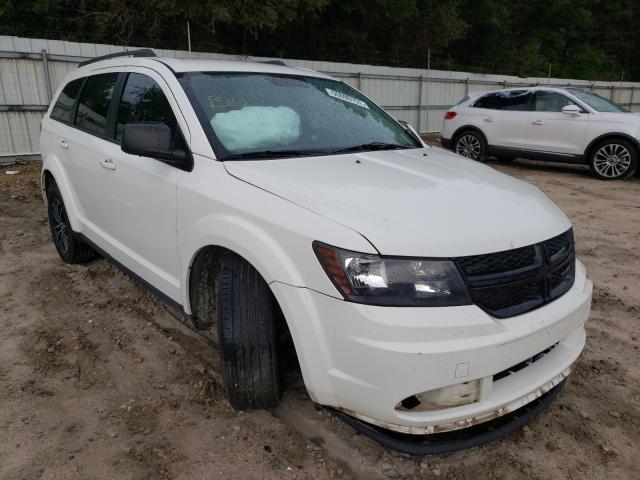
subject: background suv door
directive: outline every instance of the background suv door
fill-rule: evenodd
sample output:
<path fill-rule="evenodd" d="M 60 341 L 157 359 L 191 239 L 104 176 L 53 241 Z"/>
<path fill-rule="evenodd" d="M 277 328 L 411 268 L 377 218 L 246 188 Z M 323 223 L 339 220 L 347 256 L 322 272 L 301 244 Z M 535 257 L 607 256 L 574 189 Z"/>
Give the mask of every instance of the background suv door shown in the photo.
<path fill-rule="evenodd" d="M 185 172 L 158 159 L 127 154 L 120 149 L 120 142 L 124 126 L 129 123 L 146 122 L 162 122 L 168 124 L 174 135 L 175 147 L 188 150 L 183 133 L 187 131 L 176 102 L 161 76 L 152 70 L 140 67 L 128 69 L 114 113 L 113 143 L 104 153 L 105 171 L 108 176 L 103 183 L 105 207 L 110 213 L 102 217 L 102 226 L 110 237 L 115 258 L 172 299 L 180 301 L 178 252 L 176 226 L 176 211 L 177 183 Z M 183 124 L 181 129 L 175 111 Z"/>
<path fill-rule="evenodd" d="M 570 155 L 579 155 L 584 152 L 589 123 L 591 115 L 580 106 L 582 113 L 575 115 L 562 113 L 562 108 L 567 105 L 577 105 L 568 97 L 559 92 L 540 90 L 534 93 L 533 107 L 529 117 L 529 126 L 527 136 L 527 149 L 533 151 L 555 153 Z"/>
<path fill-rule="evenodd" d="M 478 125 L 485 135 L 490 146 L 499 146 L 518 150 L 525 148 L 529 112 L 531 100 L 531 94 L 527 89 L 496 92 L 493 94 L 489 103 L 480 102 L 476 105 L 483 109 L 481 114 L 482 118 Z"/>

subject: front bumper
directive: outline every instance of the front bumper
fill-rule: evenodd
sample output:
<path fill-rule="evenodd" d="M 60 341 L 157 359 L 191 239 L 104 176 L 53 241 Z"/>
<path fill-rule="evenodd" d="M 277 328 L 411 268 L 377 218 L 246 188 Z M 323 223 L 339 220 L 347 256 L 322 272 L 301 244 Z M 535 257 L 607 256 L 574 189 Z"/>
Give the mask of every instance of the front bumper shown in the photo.
<path fill-rule="evenodd" d="M 565 295 L 543 307 L 525 314 L 501 320 L 492 318 L 476 306 L 429 308 L 375 307 L 347 302 L 310 290 L 274 283 L 272 287 L 289 323 L 307 388 L 314 402 L 331 407 L 372 424 L 407 434 L 428 434 L 459 429 L 499 417 L 534 400 L 565 379 L 584 346 L 585 338 L 584 324 L 590 312 L 592 285 L 586 277 L 583 266 L 577 262 L 575 284 Z M 480 394 L 474 403 L 436 410 L 414 412 L 396 408 L 402 400 L 412 395 L 479 379 Z M 536 355 L 552 345 L 556 347 L 540 359 L 515 373 L 494 381 L 495 375 Z"/>

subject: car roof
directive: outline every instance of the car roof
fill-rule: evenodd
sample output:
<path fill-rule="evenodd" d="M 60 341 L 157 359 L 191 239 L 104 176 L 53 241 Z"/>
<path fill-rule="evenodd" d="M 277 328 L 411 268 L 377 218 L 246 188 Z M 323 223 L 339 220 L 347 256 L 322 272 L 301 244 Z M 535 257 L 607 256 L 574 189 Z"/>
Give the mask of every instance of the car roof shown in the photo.
<path fill-rule="evenodd" d="M 504 89 L 480 92 L 475 92 L 469 95 L 471 98 L 486 94 L 495 93 L 526 90 L 531 91 L 555 91 L 561 93 L 572 93 L 578 91 L 589 91 L 588 87 L 576 86 L 564 86 L 542 85 L 530 86 L 524 85 L 519 87 L 513 87 Z"/>
<path fill-rule="evenodd" d="M 241 61 L 198 59 L 181 59 L 166 57 L 139 57 L 122 56 L 113 58 L 100 59 L 79 67 L 76 71 L 85 75 L 89 72 L 110 67 L 143 66 L 152 68 L 160 62 L 176 73 L 193 72 L 231 72 L 260 73 L 305 76 L 332 79 L 331 76 L 309 69 L 290 67 L 282 64 L 278 61 L 263 62 L 259 61 Z"/>

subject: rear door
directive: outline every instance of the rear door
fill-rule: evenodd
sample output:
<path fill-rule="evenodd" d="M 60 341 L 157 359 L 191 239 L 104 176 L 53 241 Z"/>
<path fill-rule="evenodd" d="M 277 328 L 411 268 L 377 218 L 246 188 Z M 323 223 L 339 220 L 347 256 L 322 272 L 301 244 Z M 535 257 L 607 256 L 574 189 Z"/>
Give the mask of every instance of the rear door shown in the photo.
<path fill-rule="evenodd" d="M 586 147 L 585 143 L 589 126 L 591 115 L 568 97 L 559 92 L 543 90 L 534 92 L 533 108 L 529 115 L 529 126 L 527 136 L 527 149 L 538 152 L 555 153 L 570 155 L 579 155 L 583 153 Z M 581 113 L 574 115 L 562 113 L 562 108 L 568 105 L 576 105 L 581 109 Z"/>
<path fill-rule="evenodd" d="M 485 134 L 489 145 L 518 149 L 525 149 L 529 111 L 531 104 L 531 91 L 524 90 L 510 90 L 495 93 L 493 100 L 484 113 L 480 127 Z"/>
<path fill-rule="evenodd" d="M 109 118 L 112 108 L 112 100 L 122 74 L 117 71 L 108 71 L 86 77 L 75 108 L 74 115 L 70 120 L 71 125 L 67 130 L 67 135 L 61 137 L 59 146 L 68 151 L 69 164 L 66 170 L 76 193 L 79 219 L 82 224 L 82 233 L 103 247 L 105 234 L 102 224 L 108 212 L 105 206 L 104 193 L 105 172 L 100 163 L 104 158 L 104 151 L 114 144 L 109 123 Z"/>

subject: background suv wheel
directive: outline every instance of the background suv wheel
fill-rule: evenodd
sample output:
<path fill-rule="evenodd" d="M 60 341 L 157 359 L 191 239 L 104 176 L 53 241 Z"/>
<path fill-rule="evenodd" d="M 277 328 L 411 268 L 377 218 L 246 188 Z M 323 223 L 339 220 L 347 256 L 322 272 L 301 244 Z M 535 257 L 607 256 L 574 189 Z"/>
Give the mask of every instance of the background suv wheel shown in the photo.
<path fill-rule="evenodd" d="M 454 143 L 454 151 L 458 154 L 467 158 L 478 161 L 484 161 L 486 157 L 487 145 L 483 136 L 477 132 L 472 130 L 468 130 L 462 132 L 456 136 Z"/>
<path fill-rule="evenodd" d="M 597 144 L 592 150 L 589 160 L 592 173 L 597 178 L 605 180 L 611 180 L 622 179 L 632 175 L 636 170 L 638 162 L 638 153 L 636 147 L 629 141 L 622 139 L 610 139 Z"/>

